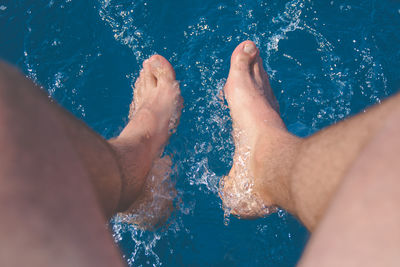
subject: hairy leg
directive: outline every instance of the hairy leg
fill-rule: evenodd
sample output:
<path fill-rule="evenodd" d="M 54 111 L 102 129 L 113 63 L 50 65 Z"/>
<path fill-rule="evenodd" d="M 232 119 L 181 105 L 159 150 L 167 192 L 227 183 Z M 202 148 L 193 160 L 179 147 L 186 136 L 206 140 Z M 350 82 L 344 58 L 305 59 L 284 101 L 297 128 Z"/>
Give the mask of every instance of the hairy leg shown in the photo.
<path fill-rule="evenodd" d="M 400 96 L 396 96 L 375 107 L 369 109 L 364 113 L 327 128 L 316 134 L 305 139 L 299 138 L 288 133 L 279 115 L 279 109 L 270 86 L 267 75 L 263 68 L 258 50 L 252 42 L 246 41 L 239 45 L 235 50 L 232 56 L 230 73 L 224 90 L 230 109 L 233 121 L 235 145 L 234 163 L 230 173 L 221 184 L 221 195 L 225 206 L 230 209 L 231 213 L 248 218 L 266 215 L 272 210 L 267 207 L 274 205 L 279 206 L 298 216 L 308 229 L 313 230 L 319 221 L 345 173 L 352 165 L 363 149 L 382 127 L 384 120 L 400 101 Z"/>
<path fill-rule="evenodd" d="M 118 211 L 123 211 L 140 198 L 153 162 L 158 158 L 170 134 L 171 119 L 179 117 L 179 88 L 176 84 L 173 69 L 166 60 L 159 56 L 155 56 L 144 65 L 144 71 L 138 79 L 147 82 L 141 86 L 142 100 L 130 122 L 119 137 L 108 143 L 71 115 L 50 101 L 46 95 L 35 85 L 12 68 L 1 62 L 0 67 L 0 166 L 0 210 L 2 217 L 0 263 L 5 266 L 107 266 L 123 266 L 120 256 L 106 227 L 106 218 Z M 156 105 L 159 109 L 146 108 Z"/>
<path fill-rule="evenodd" d="M 290 177 L 290 196 L 291 202 L 289 205 L 293 207 L 296 213 L 303 222 L 312 230 L 321 219 L 342 180 L 346 173 L 353 165 L 365 148 L 380 131 L 386 122 L 387 118 L 400 103 L 400 95 L 396 95 L 381 104 L 368 109 L 365 112 L 331 126 L 304 140 L 299 147 Z M 393 152 L 380 159 L 383 161 L 397 154 Z"/>
<path fill-rule="evenodd" d="M 299 266 L 398 266 L 400 262 L 399 250 L 400 246 L 400 213 L 398 207 L 400 200 L 400 168 L 399 164 L 400 140 L 400 127 L 399 123 L 400 115 L 400 110 L 397 105 L 397 111 L 392 112 L 383 122 L 382 127 L 361 151 L 358 158 L 345 174 L 343 180 L 328 207 L 326 212 L 312 237 L 305 253 Z"/>

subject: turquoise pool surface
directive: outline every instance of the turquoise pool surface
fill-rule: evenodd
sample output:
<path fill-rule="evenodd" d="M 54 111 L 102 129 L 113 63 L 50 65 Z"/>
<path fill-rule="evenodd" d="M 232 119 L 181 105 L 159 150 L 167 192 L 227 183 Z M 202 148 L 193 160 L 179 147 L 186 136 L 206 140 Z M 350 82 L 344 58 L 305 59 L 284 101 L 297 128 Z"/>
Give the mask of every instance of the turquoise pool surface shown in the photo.
<path fill-rule="evenodd" d="M 178 196 L 175 202 L 176 209 L 166 225 L 153 232 L 142 231 L 113 220 L 110 227 L 127 263 L 132 266 L 296 266 L 310 234 L 296 219 L 282 210 L 266 218 L 250 221 L 225 218 L 218 195 L 218 182 L 229 170 L 232 164 L 233 144 L 229 111 L 219 97 L 229 70 L 229 58 L 236 45 L 247 39 L 255 41 L 259 47 L 275 93 L 281 106 L 282 117 L 292 133 L 302 136 L 307 136 L 348 116 L 355 114 L 397 92 L 400 85 L 400 2 L 393 0 L 336 1 L 285 0 L 195 0 L 189 1 L 167 0 L 96 0 L 92 1 L 72 0 L 0 0 L 0 58 L 18 66 L 26 75 L 42 86 L 55 100 L 106 138 L 116 136 L 126 124 L 133 84 L 141 68 L 142 61 L 156 53 L 165 56 L 175 68 L 185 103 L 180 125 L 170 141 L 165 153 L 173 155 L 173 178 L 177 184 Z"/>

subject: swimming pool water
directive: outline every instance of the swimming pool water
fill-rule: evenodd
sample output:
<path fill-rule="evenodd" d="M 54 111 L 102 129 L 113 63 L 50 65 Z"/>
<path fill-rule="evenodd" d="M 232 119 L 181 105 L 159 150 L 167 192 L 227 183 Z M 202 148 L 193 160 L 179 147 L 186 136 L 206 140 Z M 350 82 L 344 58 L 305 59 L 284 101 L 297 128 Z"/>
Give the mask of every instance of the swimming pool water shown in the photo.
<path fill-rule="evenodd" d="M 396 92 L 400 85 L 400 2 L 392 0 L 339 1 L 281 0 L 270 1 L 264 0 L 198 0 L 186 1 L 136 0 L 100 0 L 90 1 L 68 0 L 0 0 L 0 57 L 20 67 L 25 74 L 44 87 L 54 99 L 106 138 L 114 137 L 125 126 L 132 95 L 131 86 L 138 75 L 142 61 L 157 52 L 170 60 L 180 81 L 185 104 L 180 124 L 165 153 L 173 155 L 174 170 L 173 179 L 177 182 L 178 197 L 175 203 L 177 208 L 165 226 L 154 232 L 145 232 L 115 221 L 110 226 L 127 262 L 134 266 L 295 266 L 308 238 L 308 232 L 296 219 L 282 211 L 263 219 L 248 221 L 231 218 L 225 221 L 217 191 L 218 180 L 228 172 L 232 163 L 233 146 L 229 111 L 219 95 L 228 73 L 230 55 L 237 44 L 247 39 L 255 41 L 259 47 L 275 93 L 280 103 L 282 116 L 290 131 L 301 136 L 305 136 L 358 112 Z"/>

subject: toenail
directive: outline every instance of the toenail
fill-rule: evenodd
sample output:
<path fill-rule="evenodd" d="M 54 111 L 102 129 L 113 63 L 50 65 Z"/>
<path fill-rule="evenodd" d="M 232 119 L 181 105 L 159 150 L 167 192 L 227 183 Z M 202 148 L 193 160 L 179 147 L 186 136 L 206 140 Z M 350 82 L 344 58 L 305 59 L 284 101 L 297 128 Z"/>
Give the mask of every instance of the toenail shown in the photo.
<path fill-rule="evenodd" d="M 244 49 L 243 49 L 245 53 L 252 54 L 256 51 L 256 45 L 255 47 L 254 43 L 247 43 L 246 45 L 245 43 Z"/>

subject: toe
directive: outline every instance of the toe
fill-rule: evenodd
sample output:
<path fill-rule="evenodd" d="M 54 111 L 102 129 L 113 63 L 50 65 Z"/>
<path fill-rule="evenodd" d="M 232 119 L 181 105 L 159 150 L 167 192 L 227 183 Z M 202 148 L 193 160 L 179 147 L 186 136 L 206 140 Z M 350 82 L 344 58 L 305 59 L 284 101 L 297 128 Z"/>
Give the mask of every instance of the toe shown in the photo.
<path fill-rule="evenodd" d="M 245 41 L 243 42 L 237 46 L 232 55 L 231 60 L 231 69 L 236 70 L 246 70 L 250 69 L 250 67 L 256 60 L 257 56 L 259 53 L 259 51 L 256 46 L 254 42 L 250 41 Z"/>
<path fill-rule="evenodd" d="M 264 70 L 262 61 L 261 57 L 258 57 L 255 61 L 254 65 L 253 66 L 253 78 L 260 88 L 263 88 L 263 93 L 269 102 L 269 103 L 276 112 L 279 113 L 279 105 L 277 100 L 272 90 L 267 72 Z"/>
<path fill-rule="evenodd" d="M 135 82 L 134 84 L 134 88 L 138 88 L 143 86 L 143 79 L 144 73 L 143 68 L 140 72 L 139 76 Z"/>
<path fill-rule="evenodd" d="M 254 62 L 253 67 L 253 71 L 252 71 L 255 82 L 261 87 L 264 83 L 268 83 L 269 86 L 268 76 L 263 67 L 263 63 L 261 57 L 257 57 Z"/>
<path fill-rule="evenodd" d="M 155 76 L 152 71 L 151 64 L 148 59 L 143 63 L 143 70 L 141 75 L 143 75 L 143 81 L 146 87 L 154 87 L 157 85 L 157 81 Z"/>
<path fill-rule="evenodd" d="M 175 80 L 175 72 L 171 64 L 163 57 L 159 55 L 153 55 L 149 60 L 149 62 L 151 66 L 151 70 L 153 74 L 157 79 L 158 80 L 171 82 Z"/>
<path fill-rule="evenodd" d="M 254 72 L 256 75 L 263 76 L 264 73 L 266 73 L 264 69 L 263 64 L 261 57 L 257 57 L 255 61 L 253 66 L 254 70 Z"/>

